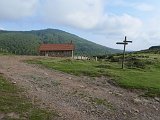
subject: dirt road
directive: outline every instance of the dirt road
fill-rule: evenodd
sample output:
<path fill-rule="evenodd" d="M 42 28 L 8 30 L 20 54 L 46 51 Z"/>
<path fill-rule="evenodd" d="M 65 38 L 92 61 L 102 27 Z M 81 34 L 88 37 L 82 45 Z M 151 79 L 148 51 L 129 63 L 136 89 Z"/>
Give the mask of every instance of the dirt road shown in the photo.
<path fill-rule="evenodd" d="M 55 119 L 62 120 L 160 120 L 160 102 L 158 98 L 156 99 L 147 98 L 139 97 L 141 93 L 140 91 L 135 92 L 120 88 L 112 85 L 108 83 L 109 79 L 105 78 L 92 78 L 81 76 L 83 77 L 78 77 L 54 70 L 50 70 L 36 65 L 31 65 L 23 62 L 23 60 L 36 58 L 38 57 L 18 56 L 0 56 L 0 73 L 2 73 L 7 77 L 13 82 L 14 82 L 19 86 L 25 88 L 28 96 L 30 98 L 35 102 L 43 107 L 48 107 L 46 108 L 55 109 L 59 113 L 60 117 Z"/>

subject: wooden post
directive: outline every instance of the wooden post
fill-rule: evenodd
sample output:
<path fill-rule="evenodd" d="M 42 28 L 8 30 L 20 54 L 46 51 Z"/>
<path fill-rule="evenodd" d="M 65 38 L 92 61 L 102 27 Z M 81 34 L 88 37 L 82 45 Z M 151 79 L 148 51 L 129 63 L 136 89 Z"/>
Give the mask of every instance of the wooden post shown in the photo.
<path fill-rule="evenodd" d="M 132 43 L 132 41 L 127 41 L 127 37 L 125 35 L 125 40 L 122 42 L 118 42 L 115 44 L 120 44 L 124 45 L 123 55 L 122 62 L 122 69 L 124 69 L 125 56 L 126 46 L 127 45 L 129 44 L 127 43 Z"/>
<path fill-rule="evenodd" d="M 122 70 L 124 68 L 125 56 L 126 45 L 128 44 L 124 44 L 123 56 L 122 63 Z M 125 40 L 124 41 L 126 41 L 126 37 L 125 35 Z M 123 42 L 125 43 L 127 42 Z"/>

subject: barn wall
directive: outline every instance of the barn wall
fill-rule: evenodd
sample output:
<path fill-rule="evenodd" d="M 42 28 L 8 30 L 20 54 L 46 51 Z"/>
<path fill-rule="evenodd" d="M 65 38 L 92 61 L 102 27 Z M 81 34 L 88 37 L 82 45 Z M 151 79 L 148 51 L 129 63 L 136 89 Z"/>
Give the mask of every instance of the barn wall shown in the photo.
<path fill-rule="evenodd" d="M 72 51 L 40 51 L 40 55 L 42 56 L 46 56 L 57 57 L 72 57 Z"/>

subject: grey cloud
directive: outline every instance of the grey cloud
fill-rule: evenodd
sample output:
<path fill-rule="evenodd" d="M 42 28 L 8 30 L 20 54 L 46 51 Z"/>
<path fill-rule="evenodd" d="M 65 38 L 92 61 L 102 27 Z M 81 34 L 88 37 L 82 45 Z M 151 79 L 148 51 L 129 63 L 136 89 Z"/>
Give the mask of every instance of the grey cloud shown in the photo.
<path fill-rule="evenodd" d="M 0 0 L 0 20 L 15 20 L 19 19 L 33 15 L 33 14 L 35 11 L 38 4 L 38 0 Z"/>
<path fill-rule="evenodd" d="M 91 29 L 95 27 L 101 18 L 103 14 L 103 10 L 104 8 L 103 4 L 103 0 L 46 0 L 46 2 L 44 2 L 44 6 L 42 6 L 44 9 L 43 17 L 47 19 L 46 20 L 52 23 L 57 23 L 67 25 L 78 28 L 83 29 Z"/>

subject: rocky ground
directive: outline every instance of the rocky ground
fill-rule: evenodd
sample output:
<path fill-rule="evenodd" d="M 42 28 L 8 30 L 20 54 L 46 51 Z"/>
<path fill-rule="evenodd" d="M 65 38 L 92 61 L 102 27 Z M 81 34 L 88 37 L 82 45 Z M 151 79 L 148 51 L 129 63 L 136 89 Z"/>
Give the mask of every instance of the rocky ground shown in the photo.
<path fill-rule="evenodd" d="M 55 109 L 59 114 L 59 118 L 56 118 L 56 120 L 160 120 L 160 98 L 149 98 L 139 97 L 143 93 L 140 91 L 134 91 L 123 89 L 117 86 L 112 85 L 110 79 L 102 77 L 100 78 L 92 78 L 83 76 L 79 77 L 61 72 L 54 70 L 50 70 L 37 65 L 31 65 L 23 62 L 23 60 L 32 59 L 38 57 L 20 56 L 0 56 L 0 73 L 3 73 L 13 83 L 25 89 L 26 90 L 26 94 L 34 103 L 38 104 L 43 107 L 50 109 Z"/>

